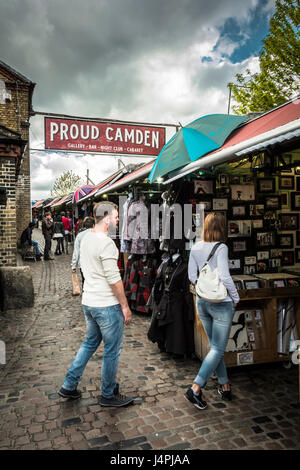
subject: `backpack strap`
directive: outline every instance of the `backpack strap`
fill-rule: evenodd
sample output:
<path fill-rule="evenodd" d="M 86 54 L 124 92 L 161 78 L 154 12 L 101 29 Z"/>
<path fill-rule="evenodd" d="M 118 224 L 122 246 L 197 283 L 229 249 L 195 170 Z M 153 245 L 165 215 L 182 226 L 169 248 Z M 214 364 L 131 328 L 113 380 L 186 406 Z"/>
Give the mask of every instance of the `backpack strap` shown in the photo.
<path fill-rule="evenodd" d="M 212 258 L 215 253 L 217 249 L 222 243 L 223 242 L 218 242 L 213 248 L 205 264 L 207 264 L 211 258 Z"/>

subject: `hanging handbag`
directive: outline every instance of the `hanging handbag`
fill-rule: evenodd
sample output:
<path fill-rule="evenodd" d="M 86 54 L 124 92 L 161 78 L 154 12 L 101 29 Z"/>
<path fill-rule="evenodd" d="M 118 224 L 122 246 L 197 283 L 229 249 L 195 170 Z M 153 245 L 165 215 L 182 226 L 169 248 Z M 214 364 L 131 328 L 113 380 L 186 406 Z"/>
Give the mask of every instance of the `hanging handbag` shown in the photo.
<path fill-rule="evenodd" d="M 222 281 L 220 280 L 219 275 L 218 268 L 212 271 L 208 263 L 213 256 L 216 250 L 221 243 L 222 242 L 218 242 L 213 248 L 206 262 L 203 267 L 200 271 L 195 287 L 197 295 L 203 300 L 213 303 L 218 303 L 222 302 L 226 299 L 227 295 L 227 290 Z"/>

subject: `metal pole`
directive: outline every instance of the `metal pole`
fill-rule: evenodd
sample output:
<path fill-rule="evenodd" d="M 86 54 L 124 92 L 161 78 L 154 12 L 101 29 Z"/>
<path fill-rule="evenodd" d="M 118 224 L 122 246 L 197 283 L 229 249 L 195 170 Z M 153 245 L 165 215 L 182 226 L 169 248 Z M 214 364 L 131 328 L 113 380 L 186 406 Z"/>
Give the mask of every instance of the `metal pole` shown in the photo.
<path fill-rule="evenodd" d="M 229 95 L 228 106 L 228 110 L 227 114 L 230 114 L 230 109 L 231 95 L 231 86 L 229 86 Z"/>

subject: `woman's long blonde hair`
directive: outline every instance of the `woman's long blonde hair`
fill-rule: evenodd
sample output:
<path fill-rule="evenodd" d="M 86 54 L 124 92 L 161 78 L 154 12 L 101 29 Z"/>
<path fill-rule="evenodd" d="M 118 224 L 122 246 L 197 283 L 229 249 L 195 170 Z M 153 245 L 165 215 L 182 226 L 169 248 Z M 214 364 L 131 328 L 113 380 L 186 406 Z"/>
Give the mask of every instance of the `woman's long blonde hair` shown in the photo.
<path fill-rule="evenodd" d="M 225 243 L 227 239 L 227 232 L 226 221 L 225 217 L 222 213 L 216 212 L 212 212 L 206 216 L 204 221 L 203 236 L 203 241 L 208 242 L 212 242 L 216 241 Z"/>

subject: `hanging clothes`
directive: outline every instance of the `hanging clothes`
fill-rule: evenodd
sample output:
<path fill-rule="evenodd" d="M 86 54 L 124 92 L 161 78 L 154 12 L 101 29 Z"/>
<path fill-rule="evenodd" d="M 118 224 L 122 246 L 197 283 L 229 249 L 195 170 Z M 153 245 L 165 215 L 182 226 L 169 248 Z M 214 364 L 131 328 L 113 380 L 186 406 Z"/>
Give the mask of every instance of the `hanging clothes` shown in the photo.
<path fill-rule="evenodd" d="M 175 261 L 172 256 L 166 261 L 164 260 L 158 271 L 153 290 L 152 315 L 150 327 L 148 333 L 148 337 L 153 343 L 157 342 L 160 349 L 170 353 L 181 355 L 188 355 L 194 352 L 194 316 L 193 297 L 189 290 L 190 283 L 188 277 L 187 262 L 180 254 Z"/>
<path fill-rule="evenodd" d="M 131 240 L 128 235 L 128 208 L 133 200 L 133 195 L 131 192 L 123 206 L 123 221 L 121 233 L 121 245 L 120 250 L 122 253 L 125 252 L 130 253 L 131 249 Z"/>
<path fill-rule="evenodd" d="M 125 293 L 131 310 L 143 313 L 148 313 L 147 302 L 148 304 L 149 299 L 156 275 L 157 259 L 150 257 L 135 255 L 131 255 L 127 262 L 123 280 Z"/>

